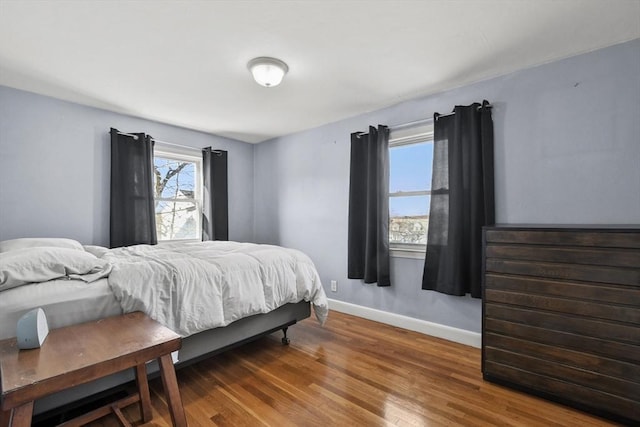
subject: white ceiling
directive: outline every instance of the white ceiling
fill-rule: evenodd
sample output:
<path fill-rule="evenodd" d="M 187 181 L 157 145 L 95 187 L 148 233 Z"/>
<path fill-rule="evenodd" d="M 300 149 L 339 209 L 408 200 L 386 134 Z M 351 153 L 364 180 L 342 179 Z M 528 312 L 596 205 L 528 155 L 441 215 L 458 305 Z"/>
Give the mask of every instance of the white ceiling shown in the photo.
<path fill-rule="evenodd" d="M 0 84 L 102 108 L 250 142 L 258 142 L 378 109 L 406 100 L 640 37 L 640 0 L 564 0 L 284 1 L 79 1 L 32 1 L 0 0 Z M 267 89 L 253 82 L 245 64 L 256 56 L 274 56 L 288 63 L 290 70 L 281 86 Z"/>

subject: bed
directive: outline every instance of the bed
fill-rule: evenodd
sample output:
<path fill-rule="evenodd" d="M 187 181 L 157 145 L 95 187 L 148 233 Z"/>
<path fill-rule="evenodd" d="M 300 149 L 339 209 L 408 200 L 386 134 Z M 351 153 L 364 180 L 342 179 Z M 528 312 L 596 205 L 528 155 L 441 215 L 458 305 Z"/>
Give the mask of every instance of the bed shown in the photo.
<path fill-rule="evenodd" d="M 113 249 L 84 245 L 69 239 L 17 239 L 0 243 L 0 339 L 14 337 L 17 320 L 30 309 L 42 307 L 51 329 L 135 311 L 142 311 L 183 336 L 183 348 L 172 356 L 178 368 L 266 334 L 283 329 L 283 343 L 289 343 L 285 333 L 288 327 L 310 316 L 312 307 L 318 321 L 324 324 L 328 311 L 327 300 L 315 267 L 306 255 L 298 251 L 274 246 L 232 242 L 195 242 L 142 245 Z M 129 382 L 134 379 L 133 372 L 123 372 L 91 383 L 75 387 L 36 402 L 34 413 L 39 414 Z M 158 368 L 150 364 L 148 371 L 152 375 Z"/>

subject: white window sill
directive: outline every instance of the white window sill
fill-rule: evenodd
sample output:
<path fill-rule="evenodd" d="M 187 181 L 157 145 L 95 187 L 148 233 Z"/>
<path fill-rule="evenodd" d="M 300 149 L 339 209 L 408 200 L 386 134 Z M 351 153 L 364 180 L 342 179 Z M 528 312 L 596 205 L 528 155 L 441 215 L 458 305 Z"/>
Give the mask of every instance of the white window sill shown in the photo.
<path fill-rule="evenodd" d="M 202 242 L 202 240 L 200 239 L 175 239 L 173 240 L 158 240 L 158 245 L 160 245 L 170 243 L 185 243 Z"/>
<path fill-rule="evenodd" d="M 396 258 L 404 258 L 424 260 L 425 259 L 426 249 L 418 249 L 396 248 L 390 248 L 390 256 Z"/>

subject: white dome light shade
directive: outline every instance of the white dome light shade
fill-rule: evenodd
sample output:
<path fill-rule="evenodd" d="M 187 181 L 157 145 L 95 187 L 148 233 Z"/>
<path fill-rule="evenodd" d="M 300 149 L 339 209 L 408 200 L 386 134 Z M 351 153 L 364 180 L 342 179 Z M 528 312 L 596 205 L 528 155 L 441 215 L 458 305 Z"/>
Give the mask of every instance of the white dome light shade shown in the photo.
<path fill-rule="evenodd" d="M 257 83 L 265 87 L 273 87 L 280 84 L 284 76 L 288 72 L 288 68 L 287 64 L 280 60 L 268 57 L 257 57 L 248 62 L 248 67 Z"/>

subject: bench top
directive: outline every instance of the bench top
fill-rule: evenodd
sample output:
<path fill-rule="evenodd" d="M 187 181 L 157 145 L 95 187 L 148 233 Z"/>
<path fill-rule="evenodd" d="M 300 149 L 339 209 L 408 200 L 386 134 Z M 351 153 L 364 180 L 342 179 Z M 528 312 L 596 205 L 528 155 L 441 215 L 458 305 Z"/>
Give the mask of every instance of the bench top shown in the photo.
<path fill-rule="evenodd" d="M 15 338 L 0 341 L 0 387 L 2 391 L 2 408 L 6 410 L 55 392 L 100 378 L 138 365 L 180 349 L 182 340 L 179 335 L 140 312 L 135 312 L 62 328 L 51 330 L 40 349 L 19 350 Z"/>

